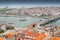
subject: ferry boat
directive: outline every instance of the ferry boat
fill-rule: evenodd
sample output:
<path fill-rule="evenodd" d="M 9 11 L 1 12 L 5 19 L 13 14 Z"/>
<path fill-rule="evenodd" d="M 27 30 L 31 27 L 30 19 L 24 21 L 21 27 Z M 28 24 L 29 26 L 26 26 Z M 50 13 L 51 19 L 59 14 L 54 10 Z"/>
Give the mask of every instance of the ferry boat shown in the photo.
<path fill-rule="evenodd" d="M 21 19 L 18 21 L 26 21 L 28 19 Z"/>

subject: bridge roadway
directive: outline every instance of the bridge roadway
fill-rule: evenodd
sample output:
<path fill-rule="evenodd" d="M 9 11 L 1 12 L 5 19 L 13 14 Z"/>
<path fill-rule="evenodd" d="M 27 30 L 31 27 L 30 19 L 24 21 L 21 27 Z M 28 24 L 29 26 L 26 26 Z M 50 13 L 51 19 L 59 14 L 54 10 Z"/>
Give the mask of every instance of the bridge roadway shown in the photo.
<path fill-rule="evenodd" d="M 50 18 L 40 22 L 40 25 L 44 26 L 45 25 L 53 22 L 59 19 L 60 19 L 60 16 L 54 16 Z"/>

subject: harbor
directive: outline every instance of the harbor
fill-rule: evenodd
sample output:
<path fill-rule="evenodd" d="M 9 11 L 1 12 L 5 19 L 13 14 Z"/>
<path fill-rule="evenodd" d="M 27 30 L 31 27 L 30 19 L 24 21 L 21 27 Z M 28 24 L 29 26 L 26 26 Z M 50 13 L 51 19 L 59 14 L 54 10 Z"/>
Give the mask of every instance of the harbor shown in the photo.
<path fill-rule="evenodd" d="M 0 40 L 60 40 L 60 7 L 39 7 L 35 8 L 17 8 L 19 9 L 15 8 L 11 8 L 13 9 L 8 8 L 4 8 L 4 10 L 3 8 L 4 12 L 1 12 L 0 15 Z M 1 11 L 1 10 L 0 9 L 0 11 Z M 8 10 L 8 11 L 7 12 L 7 10 Z"/>
<path fill-rule="evenodd" d="M 22 18 L 18 17 L 9 17 L 11 16 L 7 17 L 0 17 L 0 40 L 52 40 L 53 39 L 60 40 L 60 26 L 60 21 L 59 22 L 59 23 L 57 21 L 59 20 L 60 20 L 60 18 L 60 16 L 56 15 L 58 16 L 53 16 L 46 18 L 48 19 L 43 18 L 39 17 L 41 18 L 28 17 L 24 18 L 26 17 Z M 56 22 L 58 25 L 59 24 L 57 27 L 56 25 L 52 26 L 53 24 L 51 23 Z M 52 24 L 52 25 L 48 25 L 51 24 Z M 46 27 L 46 25 L 47 25 L 47 26 Z"/>
<path fill-rule="evenodd" d="M 47 25 L 47 24 L 52 24 L 52 25 L 55 25 L 56 24 L 56 25 L 60 25 L 59 23 L 60 23 L 60 21 L 58 22 L 58 20 L 60 20 L 59 17 L 56 16 L 55 18 L 54 17 L 52 17 L 48 19 L 44 19 L 44 18 L 32 18 L 32 17 L 20 18 L 20 17 L 0 17 L 0 23 L 3 23 L 3 22 L 10 22 L 10 23 L 14 23 L 15 26 L 17 27 L 21 27 L 22 26 L 23 28 L 26 27 L 27 25 L 31 23 L 35 23 L 35 22 L 38 22 L 40 25 Z M 19 21 L 19 20 L 26 19 L 24 21 Z M 54 22 L 56 22 L 55 24 Z M 40 20 L 42 20 L 40 21 Z M 16 23 L 16 22 L 18 22 Z M 57 21 L 57 22 L 56 22 Z M 23 24 L 22 24 L 23 23 Z"/>

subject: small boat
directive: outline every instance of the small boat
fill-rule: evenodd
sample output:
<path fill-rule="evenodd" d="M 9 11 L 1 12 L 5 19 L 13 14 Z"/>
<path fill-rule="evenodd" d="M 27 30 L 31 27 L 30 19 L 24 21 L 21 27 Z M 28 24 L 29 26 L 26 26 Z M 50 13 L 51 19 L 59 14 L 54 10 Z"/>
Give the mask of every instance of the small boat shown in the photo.
<path fill-rule="evenodd" d="M 49 19 L 47 17 L 43 19 Z"/>
<path fill-rule="evenodd" d="M 21 19 L 18 21 L 26 21 L 28 19 Z"/>
<path fill-rule="evenodd" d="M 41 18 L 40 21 L 42 21 Z"/>

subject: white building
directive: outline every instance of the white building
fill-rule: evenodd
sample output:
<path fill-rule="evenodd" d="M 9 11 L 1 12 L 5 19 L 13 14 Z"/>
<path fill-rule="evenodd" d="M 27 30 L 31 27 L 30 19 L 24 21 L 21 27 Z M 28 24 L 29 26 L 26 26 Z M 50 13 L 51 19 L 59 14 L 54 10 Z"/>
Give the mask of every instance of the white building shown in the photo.
<path fill-rule="evenodd" d="M 5 30 L 6 30 L 6 24 L 1 24 L 0 27 L 0 29 Z"/>

